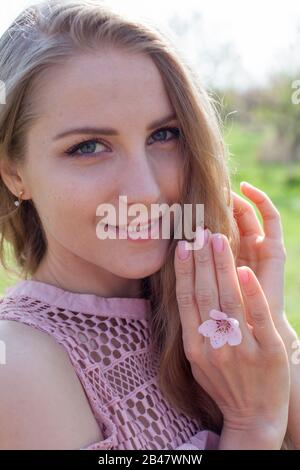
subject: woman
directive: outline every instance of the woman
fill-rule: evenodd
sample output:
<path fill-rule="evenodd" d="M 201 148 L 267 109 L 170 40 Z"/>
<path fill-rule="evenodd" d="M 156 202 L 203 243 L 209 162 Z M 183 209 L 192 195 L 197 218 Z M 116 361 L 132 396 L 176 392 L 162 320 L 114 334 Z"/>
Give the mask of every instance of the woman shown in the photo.
<path fill-rule="evenodd" d="M 283 313 L 283 271 L 285 256 L 279 213 L 261 190 L 245 185 L 242 192 L 256 204 L 265 219 L 263 231 L 250 204 L 231 191 L 225 151 L 212 103 L 192 72 L 170 43 L 154 28 L 117 14 L 98 2 L 65 2 L 51 1 L 25 9 L 0 40 L 0 68 L 6 87 L 6 104 L 1 107 L 1 202 L 2 264 L 5 260 L 3 240 L 10 243 L 23 280 L 8 290 L 1 302 L 0 336 L 7 348 L 7 365 L 1 369 L 0 418 L 3 425 L 0 432 L 1 449 L 168 449 L 183 448 L 210 449 L 278 448 L 299 444 L 299 379 L 288 360 L 291 342 L 296 336 Z M 98 204 L 110 204 L 116 208 L 119 195 L 126 195 L 129 207 L 141 202 L 148 210 L 155 204 L 205 204 L 206 245 L 199 227 L 200 244 L 192 250 L 173 237 L 134 241 L 130 238 L 100 239 L 95 234 Z"/>

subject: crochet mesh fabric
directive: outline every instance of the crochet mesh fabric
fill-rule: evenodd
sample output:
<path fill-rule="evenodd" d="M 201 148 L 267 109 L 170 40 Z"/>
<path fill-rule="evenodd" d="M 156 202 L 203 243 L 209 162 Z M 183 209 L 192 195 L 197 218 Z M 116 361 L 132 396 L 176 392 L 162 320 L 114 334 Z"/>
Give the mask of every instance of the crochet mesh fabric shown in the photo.
<path fill-rule="evenodd" d="M 150 301 L 143 298 L 106 298 L 95 295 L 70 292 L 49 284 L 32 280 L 23 280 L 6 290 L 4 297 L 0 298 L 0 319 L 19 321 L 48 333 L 65 348 L 80 380 L 104 439 L 81 449 L 87 450 L 102 449 L 151 449 L 194 449 L 217 448 L 218 436 L 213 432 L 199 429 L 199 424 L 194 420 L 175 410 L 162 395 L 157 383 L 157 376 L 159 368 L 159 355 L 152 346 L 149 321 L 151 313 Z"/>

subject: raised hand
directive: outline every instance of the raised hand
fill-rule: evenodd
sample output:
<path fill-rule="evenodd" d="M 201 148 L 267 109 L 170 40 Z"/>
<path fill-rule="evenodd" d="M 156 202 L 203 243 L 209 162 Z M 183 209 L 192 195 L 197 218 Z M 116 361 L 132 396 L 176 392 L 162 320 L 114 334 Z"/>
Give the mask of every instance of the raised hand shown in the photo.
<path fill-rule="evenodd" d="M 245 267 L 236 268 L 232 252 L 227 237 L 223 234 L 212 234 L 202 249 L 184 251 L 185 241 L 180 241 L 175 251 L 176 293 L 182 327 L 182 337 L 185 354 L 190 363 L 194 378 L 207 392 L 218 405 L 224 416 L 224 427 L 226 431 L 240 439 L 244 431 L 250 440 L 241 442 L 241 448 L 280 448 L 287 426 L 290 385 L 289 367 L 286 351 L 282 340 L 274 325 L 267 300 L 262 288 L 252 269 Z M 216 342 L 221 347 L 213 348 L 211 334 L 203 335 L 198 332 L 199 325 L 209 320 L 217 322 L 210 317 L 211 310 L 221 311 L 238 321 L 242 337 L 241 343 L 233 346 L 224 341 L 224 324 L 219 320 L 219 331 L 214 331 Z M 254 436 L 252 442 L 250 436 Z"/>
<path fill-rule="evenodd" d="M 284 308 L 284 270 L 286 257 L 280 213 L 266 193 L 248 183 L 243 183 L 241 186 L 242 193 L 255 204 L 261 214 L 263 226 L 261 224 L 252 205 L 242 197 L 232 191 L 233 199 L 233 212 L 239 230 L 240 238 L 240 251 L 237 260 L 237 266 L 249 266 L 255 274 L 266 296 L 275 325 L 279 324 L 283 320 Z"/>

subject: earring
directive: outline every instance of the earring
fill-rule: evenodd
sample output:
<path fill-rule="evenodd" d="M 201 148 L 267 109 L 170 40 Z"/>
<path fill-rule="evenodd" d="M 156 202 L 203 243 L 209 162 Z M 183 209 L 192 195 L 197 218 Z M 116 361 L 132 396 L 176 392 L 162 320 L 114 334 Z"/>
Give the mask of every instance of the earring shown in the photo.
<path fill-rule="evenodd" d="M 22 196 L 24 192 L 24 190 L 22 190 L 19 195 L 19 199 L 14 201 L 15 206 L 18 206 L 16 207 L 20 206 L 20 205 L 22 201 Z"/>

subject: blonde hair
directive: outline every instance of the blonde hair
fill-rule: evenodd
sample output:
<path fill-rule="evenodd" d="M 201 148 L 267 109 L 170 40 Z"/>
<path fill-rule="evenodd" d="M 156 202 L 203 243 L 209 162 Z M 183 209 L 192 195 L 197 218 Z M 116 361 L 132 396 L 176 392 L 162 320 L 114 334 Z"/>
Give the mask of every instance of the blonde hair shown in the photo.
<path fill-rule="evenodd" d="M 163 33 L 149 24 L 125 17 L 98 1 L 74 1 L 62 2 L 55 0 L 40 3 L 29 7 L 21 13 L 0 39 L 0 62 L 1 78 L 6 84 L 6 104 L 0 107 L 0 158 L 12 163 L 23 164 L 26 152 L 26 133 L 38 115 L 34 105 L 34 98 L 41 75 L 47 69 L 62 63 L 73 55 L 107 45 L 128 51 L 146 54 L 157 66 L 180 124 L 181 134 L 179 143 L 184 160 L 184 178 L 180 203 L 205 204 L 205 225 L 213 232 L 221 232 L 228 236 L 235 259 L 239 248 L 239 234 L 232 210 L 233 206 L 228 165 L 228 158 L 221 134 L 219 121 L 214 102 L 203 88 L 196 74 Z M 156 273 L 143 280 L 144 296 L 151 300 L 153 311 L 152 321 L 153 345 L 160 350 L 159 382 L 162 392 L 173 406 L 189 416 L 199 420 L 199 425 L 220 434 L 222 427 L 222 415 L 217 405 L 194 379 L 183 349 L 181 325 L 175 291 L 174 252 L 177 241 L 171 240 L 163 267 Z M 24 200 L 18 209 L 13 210 L 14 196 L 0 178 L 0 217 L 1 229 L 0 258 L 5 268 L 10 269 L 6 262 L 5 241 L 10 245 L 21 276 L 26 278 L 34 273 L 46 252 L 46 238 L 39 216 L 32 200 Z"/>

